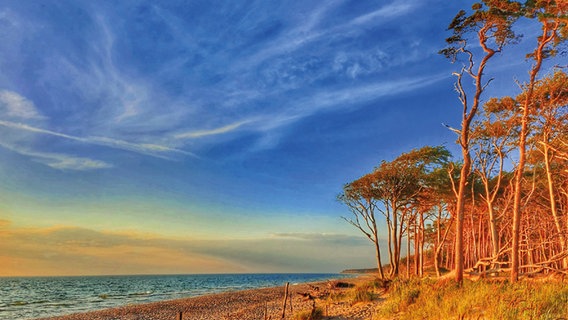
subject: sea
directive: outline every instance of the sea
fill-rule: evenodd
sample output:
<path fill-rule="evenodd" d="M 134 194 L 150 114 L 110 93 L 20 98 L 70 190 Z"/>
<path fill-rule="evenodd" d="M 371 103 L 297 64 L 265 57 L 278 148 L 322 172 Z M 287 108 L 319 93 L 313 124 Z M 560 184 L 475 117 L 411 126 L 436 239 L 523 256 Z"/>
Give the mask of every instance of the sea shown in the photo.
<path fill-rule="evenodd" d="M 353 276 L 342 274 L 315 274 L 234 274 L 180 275 L 143 275 L 109 276 L 40 277 L 10 277 L 0 278 L 0 320 L 33 319 L 43 317 L 58 316 L 121 306 L 205 295 L 208 294 L 285 285 L 286 281 L 292 284 L 343 278 Z"/>

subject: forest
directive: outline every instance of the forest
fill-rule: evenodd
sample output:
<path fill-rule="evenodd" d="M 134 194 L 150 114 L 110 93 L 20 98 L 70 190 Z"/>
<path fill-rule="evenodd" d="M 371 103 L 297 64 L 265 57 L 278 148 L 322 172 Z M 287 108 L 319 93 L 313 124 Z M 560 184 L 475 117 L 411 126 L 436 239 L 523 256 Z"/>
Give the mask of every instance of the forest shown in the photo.
<path fill-rule="evenodd" d="M 424 275 L 425 265 L 432 265 L 438 277 L 451 270 L 450 275 L 460 284 L 465 274 L 487 277 L 498 275 L 510 277 L 510 282 L 540 274 L 568 274 L 568 75 L 566 71 L 568 59 L 568 2 L 549 0 L 511 1 L 486 0 L 458 13 L 448 26 L 447 46 L 440 51 L 454 66 L 456 101 L 450 104 L 461 111 L 460 127 L 447 127 L 456 134 L 456 142 L 462 154 L 454 155 L 444 146 L 426 146 L 406 152 L 390 161 L 384 160 L 370 172 L 344 186 L 338 198 L 351 212 L 343 219 L 361 231 L 373 243 L 380 278 L 393 278 L 405 274 L 420 277 Z M 513 81 L 518 91 L 514 96 L 489 97 L 484 94 L 494 81 L 487 69 L 497 56 L 506 57 L 508 50 L 520 42 L 521 36 L 525 43 L 530 41 L 532 48 L 527 54 L 527 79 L 499 79 L 499 81 Z M 386 250 L 388 261 L 381 261 L 381 250 Z M 404 252 L 410 258 L 400 259 Z"/>

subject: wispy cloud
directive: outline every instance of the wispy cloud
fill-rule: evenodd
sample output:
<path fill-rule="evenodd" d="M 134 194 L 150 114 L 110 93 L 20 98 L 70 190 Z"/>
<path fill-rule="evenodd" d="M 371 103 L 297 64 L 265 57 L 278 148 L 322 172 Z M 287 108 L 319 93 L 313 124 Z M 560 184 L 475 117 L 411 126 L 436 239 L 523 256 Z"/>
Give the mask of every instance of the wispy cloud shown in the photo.
<path fill-rule="evenodd" d="M 363 15 L 359 16 L 348 23 L 347 25 L 356 25 L 367 24 L 367 23 L 380 21 L 382 23 L 386 19 L 393 19 L 414 10 L 418 9 L 416 4 L 413 4 L 406 1 L 399 1 L 388 4 L 374 11 Z"/>
<path fill-rule="evenodd" d="M 82 171 L 89 170 L 102 169 L 106 169 L 114 166 L 103 161 L 86 158 L 70 156 L 66 155 L 58 154 L 38 153 L 30 154 L 29 155 L 45 160 L 38 160 L 44 163 L 50 167 L 57 169 L 66 170 L 77 170 Z"/>
<path fill-rule="evenodd" d="M 0 141 L 0 146 L 22 155 L 31 157 L 36 161 L 44 164 L 54 169 L 83 171 L 101 169 L 106 169 L 114 166 L 103 161 L 88 158 L 56 153 L 42 152 L 28 150 L 22 147 L 17 147 Z"/>
<path fill-rule="evenodd" d="M 426 87 L 431 85 L 448 77 L 446 74 L 434 76 L 420 76 L 405 78 L 394 80 L 385 80 L 369 84 L 362 85 L 351 88 L 347 87 L 340 90 L 335 90 L 323 91 L 300 102 L 299 107 L 294 108 L 297 111 L 306 110 L 310 105 L 312 110 L 307 112 L 317 111 L 334 107 L 344 106 L 348 105 L 353 107 L 360 103 L 377 99 L 388 96 L 396 95 Z"/>
<path fill-rule="evenodd" d="M 194 139 L 214 135 L 226 134 L 239 128 L 248 123 L 252 122 L 252 120 L 245 120 L 241 121 L 227 125 L 222 127 L 209 130 L 202 130 L 187 132 L 176 134 L 173 136 L 177 139 Z"/>
<path fill-rule="evenodd" d="M 20 123 L 16 123 L 8 121 L 0 120 L 0 126 L 41 134 L 49 135 L 62 138 L 89 144 L 99 145 L 148 155 L 161 158 L 168 158 L 167 153 L 176 153 L 195 157 L 194 154 L 186 151 L 161 145 L 142 143 L 133 143 L 121 140 L 104 137 L 79 137 L 56 132 L 35 127 Z"/>
<path fill-rule="evenodd" d="M 338 90 L 322 90 L 309 97 L 300 100 L 289 106 L 281 113 L 268 116 L 263 121 L 259 121 L 259 129 L 263 131 L 271 130 L 300 120 L 307 117 L 323 111 L 329 111 L 341 108 L 358 108 L 361 104 L 388 96 L 396 95 L 426 87 L 444 79 L 448 78 L 448 74 L 436 75 L 436 76 L 404 78 L 396 80 L 381 81 L 369 84 L 352 87 L 343 88 Z"/>
<path fill-rule="evenodd" d="M 123 150 L 135 152 L 152 156 L 162 158 L 168 159 L 170 158 L 166 155 L 171 153 L 194 157 L 198 157 L 196 154 L 183 150 L 162 145 L 147 143 L 134 143 L 122 140 L 104 137 L 88 137 L 86 138 L 78 138 L 83 142 L 100 145 Z"/>
<path fill-rule="evenodd" d="M 311 18 L 306 20 L 303 25 L 293 29 L 274 40 L 273 44 L 260 51 L 250 58 L 248 63 L 242 64 L 249 69 L 251 64 L 259 64 L 266 60 L 282 54 L 288 54 L 324 39 L 328 39 L 348 34 L 352 37 L 352 33 L 360 33 L 365 29 L 360 29 L 361 25 L 368 24 L 379 25 L 418 9 L 418 5 L 397 1 L 386 5 L 372 12 L 358 16 L 348 21 L 326 29 L 317 29 L 319 22 L 325 18 L 325 13 L 338 3 L 324 7 L 326 10 L 318 10 Z"/>
<path fill-rule="evenodd" d="M 10 118 L 27 119 L 42 119 L 44 118 L 38 111 L 34 104 L 30 101 L 24 97 L 15 92 L 6 90 L 0 90 L 0 112 L 1 114 Z"/>
<path fill-rule="evenodd" d="M 46 165 L 52 168 L 60 170 L 86 171 L 91 170 L 106 169 L 114 166 L 106 162 L 86 157 L 80 157 L 63 153 L 38 151 L 31 147 L 33 138 L 30 137 L 30 133 L 41 134 L 49 134 L 65 138 L 70 138 L 72 137 L 52 132 L 21 123 L 3 120 L 0 120 L 0 126 L 11 129 L 28 132 L 21 134 L 3 131 L 4 134 L 0 140 L 0 146 L 11 151 L 31 158 L 35 161 Z M 33 102 L 15 92 L 4 90 L 0 90 L 0 109 L 2 117 L 19 121 L 24 121 L 36 123 L 43 123 L 47 118 L 40 114 Z"/>
<path fill-rule="evenodd" d="M 167 159 L 183 156 L 191 157 L 215 144 L 228 141 L 244 131 L 260 133 L 262 139 L 276 141 L 281 128 L 322 111 L 355 108 L 364 102 L 422 87 L 431 83 L 431 79 L 423 77 L 414 82 L 407 74 L 400 75 L 402 80 L 379 81 L 382 72 L 422 58 L 413 50 L 396 50 L 395 45 L 382 38 L 370 44 L 369 31 L 419 9 L 420 1 L 396 1 L 388 3 L 368 3 L 353 11 L 345 11 L 346 1 L 334 0 L 319 4 L 282 5 L 283 10 L 295 10 L 284 14 L 267 13 L 270 6 L 258 1 L 249 5 L 256 10 L 245 15 L 229 6 L 214 14 L 238 22 L 233 28 L 227 29 L 216 23 L 200 21 L 198 27 L 170 7 L 157 4 L 149 5 L 142 14 L 148 17 L 142 22 L 129 23 L 135 16 L 120 6 L 113 12 L 105 12 L 105 8 L 97 6 L 82 8 L 89 17 L 82 28 L 68 38 L 62 38 L 42 56 L 20 56 L 17 64 L 26 64 L 28 59 L 41 60 L 31 82 L 38 107 L 30 100 L 12 91 L 0 91 L 0 105 L 10 117 L 1 117 L 0 126 L 29 133 L 34 138 L 44 135 L 92 145 L 102 146 Z M 26 28 L 20 27 L 22 37 L 9 37 L 10 43 L 0 46 L 4 51 L 17 45 L 20 38 L 33 37 L 54 37 L 50 32 L 36 27 L 32 36 Z M 13 17 L 32 26 L 38 26 L 37 20 L 23 12 Z M 151 39 L 145 28 L 156 28 L 159 39 Z M 211 33 L 219 33 L 218 39 L 233 39 L 227 43 L 210 38 Z M 47 21 L 50 26 L 59 27 L 59 21 Z M 37 141 L 26 145 L 29 150 L 38 145 Z M 298 13 L 297 8 L 304 8 L 305 12 Z M 115 17 L 124 23 L 114 23 Z M 75 39 L 88 39 L 80 43 Z M 131 52 L 141 52 L 134 57 Z"/>

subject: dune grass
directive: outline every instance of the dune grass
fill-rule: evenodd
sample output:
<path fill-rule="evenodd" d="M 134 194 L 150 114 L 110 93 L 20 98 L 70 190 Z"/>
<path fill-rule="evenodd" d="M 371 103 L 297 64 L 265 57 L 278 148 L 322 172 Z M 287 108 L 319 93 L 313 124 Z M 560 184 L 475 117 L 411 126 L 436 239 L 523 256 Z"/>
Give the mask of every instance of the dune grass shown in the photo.
<path fill-rule="evenodd" d="M 315 308 L 314 310 L 307 310 L 298 312 L 293 315 L 293 319 L 296 320 L 319 320 L 323 318 L 323 309 L 319 308 Z"/>
<path fill-rule="evenodd" d="M 555 281 L 547 282 L 523 281 L 516 284 L 511 284 L 507 282 L 465 281 L 463 286 L 459 287 L 451 280 L 406 280 L 398 279 L 393 282 L 386 300 L 380 307 L 376 319 L 491 319 L 568 319 L 568 284 Z"/>
<path fill-rule="evenodd" d="M 299 313 L 294 314 L 293 319 L 296 320 L 318 320 L 323 319 L 323 309 L 321 308 L 317 308 L 313 310 L 308 310 L 297 312 Z"/>
<path fill-rule="evenodd" d="M 381 292 L 384 292 L 389 283 L 388 281 L 384 281 L 376 277 L 375 279 L 360 283 L 353 287 L 348 290 L 337 293 L 331 293 L 328 299 L 331 302 L 341 302 L 339 301 L 347 302 L 353 305 L 359 303 L 371 302 L 379 298 Z"/>

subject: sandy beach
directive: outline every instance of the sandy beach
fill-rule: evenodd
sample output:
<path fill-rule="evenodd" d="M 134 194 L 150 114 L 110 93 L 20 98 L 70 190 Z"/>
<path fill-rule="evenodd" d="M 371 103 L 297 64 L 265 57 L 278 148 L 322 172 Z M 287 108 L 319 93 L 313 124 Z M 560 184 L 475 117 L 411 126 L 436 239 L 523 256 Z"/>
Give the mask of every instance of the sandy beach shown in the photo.
<path fill-rule="evenodd" d="M 177 320 L 181 311 L 183 320 L 202 320 L 211 319 L 234 320 L 244 320 L 281 319 L 285 287 L 276 287 L 232 292 L 182 299 L 137 305 L 133 305 L 116 308 L 49 318 L 39 318 L 45 320 L 162 320 Z M 335 286 L 335 281 L 319 282 L 320 283 L 290 285 L 289 290 L 291 301 L 287 302 L 285 319 L 293 319 L 293 315 L 298 312 L 311 309 L 313 301 L 305 298 L 302 293 L 328 292 L 332 290 L 338 292 L 349 289 Z M 341 319 L 362 320 L 371 319 L 373 311 L 377 302 L 352 305 L 346 302 L 337 302 L 323 298 L 315 300 L 317 306 L 322 308 L 327 319 Z M 355 285 L 368 278 L 368 276 L 341 280 L 341 282 Z"/>

